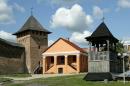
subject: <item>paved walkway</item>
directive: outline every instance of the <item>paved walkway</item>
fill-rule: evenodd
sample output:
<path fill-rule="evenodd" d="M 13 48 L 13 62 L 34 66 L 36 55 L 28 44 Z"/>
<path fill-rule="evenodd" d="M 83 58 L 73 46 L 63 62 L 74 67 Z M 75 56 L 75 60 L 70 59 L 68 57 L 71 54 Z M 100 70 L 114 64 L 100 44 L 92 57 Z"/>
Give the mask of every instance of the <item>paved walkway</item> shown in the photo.
<path fill-rule="evenodd" d="M 32 77 L 26 77 L 22 78 L 14 77 L 3 77 L 5 78 L 9 78 L 14 80 L 15 81 L 20 81 L 23 80 L 21 81 L 34 79 L 41 78 L 45 78 L 52 77 L 63 76 L 76 75 L 80 75 L 78 74 L 43 74 L 45 75 L 41 74 L 36 74 L 32 75 Z M 79 73 L 82 74 L 87 74 L 85 73 Z"/>

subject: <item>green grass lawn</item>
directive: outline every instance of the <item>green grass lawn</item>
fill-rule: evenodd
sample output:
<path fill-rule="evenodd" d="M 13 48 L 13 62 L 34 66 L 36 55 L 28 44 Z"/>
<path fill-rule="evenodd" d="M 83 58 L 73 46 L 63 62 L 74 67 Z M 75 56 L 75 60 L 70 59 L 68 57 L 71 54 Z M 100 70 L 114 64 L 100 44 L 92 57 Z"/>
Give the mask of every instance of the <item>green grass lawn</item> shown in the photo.
<path fill-rule="evenodd" d="M 22 74 L 12 74 L 0 75 L 0 77 L 16 77 L 20 78 L 27 77 L 31 77 L 31 74 L 24 74 L 20 73 Z"/>
<path fill-rule="evenodd" d="M 36 79 L 28 81 L 23 82 L 25 83 L 15 84 L 10 84 L 5 86 L 129 86 L 130 86 L 130 82 L 128 82 L 124 85 L 123 82 L 118 82 L 120 81 L 115 82 L 117 81 L 108 82 L 107 84 L 103 82 L 96 82 L 84 81 L 83 78 L 85 75 L 81 74 L 83 75 L 79 75 L 65 76 L 55 77 L 51 78 L 53 77 L 49 78 L 46 78 Z"/>
<path fill-rule="evenodd" d="M 0 84 L 2 82 L 11 81 L 11 79 L 5 78 L 0 78 Z"/>

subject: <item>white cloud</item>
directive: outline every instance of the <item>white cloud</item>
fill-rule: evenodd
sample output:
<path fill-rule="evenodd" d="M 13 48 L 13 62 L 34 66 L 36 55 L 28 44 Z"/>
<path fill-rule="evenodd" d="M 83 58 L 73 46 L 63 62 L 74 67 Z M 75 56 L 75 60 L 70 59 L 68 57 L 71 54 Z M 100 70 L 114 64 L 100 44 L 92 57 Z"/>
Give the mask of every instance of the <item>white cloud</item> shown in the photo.
<path fill-rule="evenodd" d="M 71 37 L 70 38 L 71 41 L 80 45 L 86 45 L 87 44 L 87 40 L 86 42 L 85 37 L 87 37 L 91 35 L 92 33 L 88 31 L 84 31 L 83 33 L 77 32 L 72 33 Z"/>
<path fill-rule="evenodd" d="M 117 11 L 117 12 L 121 10 L 123 8 L 130 8 L 130 0 L 118 0 L 117 4 L 118 6 L 115 11 Z"/>
<path fill-rule="evenodd" d="M 52 45 L 54 42 L 53 40 L 49 40 L 48 42 L 48 46 Z"/>
<path fill-rule="evenodd" d="M 25 8 L 16 3 L 14 3 L 14 7 L 13 5 L 14 9 L 16 9 L 17 11 L 24 12 L 25 12 Z"/>
<path fill-rule="evenodd" d="M 0 23 L 4 24 L 5 23 L 14 23 L 13 14 L 13 10 L 12 6 L 10 6 L 7 2 L 7 0 L 0 0 Z"/>
<path fill-rule="evenodd" d="M 72 35 L 70 37 L 70 41 L 71 41 L 77 44 L 81 45 L 85 45 L 87 44 L 87 40 L 86 42 L 85 37 L 92 35 L 91 34 L 91 32 L 87 31 L 88 26 L 92 26 L 91 25 L 93 22 L 92 16 L 85 13 L 83 9 L 80 5 L 77 4 L 73 5 L 70 9 L 63 7 L 58 9 L 54 15 L 52 16 L 51 25 L 53 28 L 57 28 L 62 27 L 72 32 Z"/>
<path fill-rule="evenodd" d="M 130 40 L 126 40 L 122 42 L 124 45 L 130 45 Z"/>
<path fill-rule="evenodd" d="M 122 41 L 121 42 L 125 45 L 130 45 L 130 37 L 123 37 Z"/>
<path fill-rule="evenodd" d="M 119 8 L 130 8 L 130 0 L 118 0 L 118 4 Z"/>
<path fill-rule="evenodd" d="M 2 30 L 0 32 L 0 38 L 2 38 L 9 41 L 15 42 L 16 41 L 16 37 L 10 33 L 6 32 Z"/>
<path fill-rule="evenodd" d="M 20 11 L 18 12 L 23 12 L 26 10 L 24 8 L 16 3 L 15 3 L 12 5 L 8 3 L 8 0 L 0 0 L 0 24 L 10 24 L 15 23 L 14 14 L 13 16 L 14 12 L 13 14 L 14 10 Z"/>
<path fill-rule="evenodd" d="M 93 16 L 97 18 L 102 18 L 103 16 L 103 11 L 100 7 L 96 6 L 94 6 L 93 9 Z"/>
<path fill-rule="evenodd" d="M 103 9 L 98 6 L 94 6 L 93 9 L 93 14 L 94 18 L 100 19 L 104 17 L 104 14 L 110 12 L 110 9 L 108 8 L 103 8 Z"/>
<path fill-rule="evenodd" d="M 93 19 L 92 19 L 91 15 L 87 15 L 83 10 L 83 9 L 80 5 L 76 4 L 71 7 L 73 8 L 68 9 L 63 7 L 58 9 L 54 15 L 52 16 L 51 25 L 53 28 L 62 27 L 63 27 L 69 30 L 70 31 L 72 31 L 79 32 L 77 31 L 81 32 L 85 30 L 86 28 L 87 30 L 87 27 L 93 23 Z"/>

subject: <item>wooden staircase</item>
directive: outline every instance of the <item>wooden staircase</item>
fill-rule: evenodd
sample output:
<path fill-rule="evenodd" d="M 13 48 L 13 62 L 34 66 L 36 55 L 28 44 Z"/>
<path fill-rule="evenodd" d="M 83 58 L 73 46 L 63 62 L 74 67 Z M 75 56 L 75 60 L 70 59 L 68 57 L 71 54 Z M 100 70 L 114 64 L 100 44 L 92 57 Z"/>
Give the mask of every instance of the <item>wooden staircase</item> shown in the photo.
<path fill-rule="evenodd" d="M 77 70 L 77 66 L 75 65 L 68 65 L 71 67 L 75 70 Z"/>
<path fill-rule="evenodd" d="M 43 67 L 38 66 L 34 72 L 34 74 L 42 74 Z"/>

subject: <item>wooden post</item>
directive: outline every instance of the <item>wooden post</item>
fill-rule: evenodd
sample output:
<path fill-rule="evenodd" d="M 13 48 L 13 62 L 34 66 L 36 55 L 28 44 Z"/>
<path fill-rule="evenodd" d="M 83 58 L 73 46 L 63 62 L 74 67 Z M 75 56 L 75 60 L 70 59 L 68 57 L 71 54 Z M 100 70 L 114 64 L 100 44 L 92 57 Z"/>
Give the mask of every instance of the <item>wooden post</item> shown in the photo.
<path fill-rule="evenodd" d="M 43 75 L 46 71 L 46 64 L 45 61 L 46 63 L 46 58 L 47 57 L 43 56 Z"/>
<path fill-rule="evenodd" d="M 89 42 L 89 49 L 88 60 L 89 61 L 91 57 L 91 42 Z M 77 58 L 77 57 L 76 56 L 76 58 Z"/>
<path fill-rule="evenodd" d="M 55 71 L 56 69 L 55 73 L 58 73 L 57 66 L 58 62 L 57 64 L 58 60 L 57 62 L 57 56 L 54 56 L 54 67 L 56 68 Z"/>
<path fill-rule="evenodd" d="M 68 56 L 66 54 L 65 56 L 65 64 L 67 67 L 68 63 L 68 58 L 67 60 Z"/>
<path fill-rule="evenodd" d="M 89 41 L 89 52 L 91 52 L 91 43 Z"/>
<path fill-rule="evenodd" d="M 67 70 L 68 61 L 68 57 L 69 56 L 65 55 L 65 73 L 69 72 Z"/>
<path fill-rule="evenodd" d="M 107 40 L 107 49 L 109 52 L 109 40 Z"/>
<path fill-rule="evenodd" d="M 81 72 L 80 71 L 80 54 L 78 54 L 76 55 L 77 61 L 77 73 Z"/>
<path fill-rule="evenodd" d="M 54 66 L 58 65 L 57 64 L 57 56 L 54 56 Z"/>
<path fill-rule="evenodd" d="M 114 43 L 114 51 L 116 51 L 116 43 Z"/>

